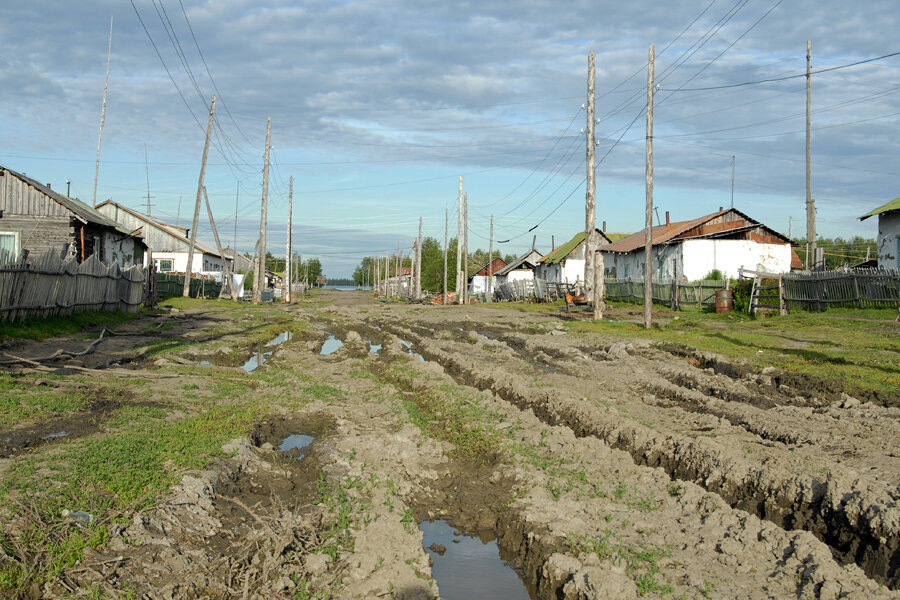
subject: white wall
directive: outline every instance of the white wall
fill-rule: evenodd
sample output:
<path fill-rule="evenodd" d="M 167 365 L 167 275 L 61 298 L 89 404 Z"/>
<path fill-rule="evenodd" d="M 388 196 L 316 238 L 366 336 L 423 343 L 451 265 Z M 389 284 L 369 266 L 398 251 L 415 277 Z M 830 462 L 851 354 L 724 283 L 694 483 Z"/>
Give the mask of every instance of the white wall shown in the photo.
<path fill-rule="evenodd" d="M 221 258 L 200 252 L 195 252 L 193 258 L 191 271 L 195 273 L 210 271 L 224 271 L 224 265 Z M 184 252 L 153 251 L 153 260 L 155 262 L 161 259 L 170 259 L 174 261 L 173 268 L 174 271 L 184 273 L 186 269 L 188 254 Z"/>
<path fill-rule="evenodd" d="M 469 285 L 469 293 L 472 294 L 486 293 L 488 288 L 488 280 L 493 279 L 491 290 L 496 291 L 497 284 L 496 277 L 480 276 L 474 275 Z"/>
<path fill-rule="evenodd" d="M 643 279 L 645 261 L 644 248 L 626 254 L 603 252 L 605 273 L 609 277 L 639 279 Z M 662 245 L 653 247 L 652 262 L 652 278 L 672 278 L 677 268 L 679 278 L 682 274 L 681 255 L 680 245 Z"/>
<path fill-rule="evenodd" d="M 878 266 L 884 268 L 900 268 L 900 211 L 892 211 L 878 215 Z"/>
<path fill-rule="evenodd" d="M 508 272 L 506 276 L 506 281 L 509 282 L 522 280 L 526 280 L 533 281 L 534 275 L 534 271 L 531 269 L 519 269 Z"/>

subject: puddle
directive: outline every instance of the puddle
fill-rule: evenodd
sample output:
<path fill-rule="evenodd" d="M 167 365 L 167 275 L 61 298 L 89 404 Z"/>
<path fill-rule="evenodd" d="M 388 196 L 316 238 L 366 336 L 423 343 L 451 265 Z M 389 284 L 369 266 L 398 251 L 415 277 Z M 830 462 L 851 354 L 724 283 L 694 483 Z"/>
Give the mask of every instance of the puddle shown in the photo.
<path fill-rule="evenodd" d="M 531 594 L 517 572 L 507 563 L 501 559 L 496 540 L 483 542 L 477 537 L 464 535 L 458 532 L 444 520 L 419 522 L 419 528 L 423 533 L 423 545 L 433 561 L 432 576 L 437 583 L 441 598 L 445 600 L 484 599 L 503 598 L 513 600 L 533 600 L 538 597 Z"/>
<path fill-rule="evenodd" d="M 45 435 L 41 437 L 42 440 L 46 440 L 65 437 L 66 437 L 72 434 L 67 431 L 60 431 Z"/>
<path fill-rule="evenodd" d="M 210 360 L 203 360 L 198 363 L 198 365 L 203 366 L 211 366 L 211 364 L 212 364 Z"/>
<path fill-rule="evenodd" d="M 420 361 L 424 362 L 425 361 L 424 357 L 420 354 L 416 353 L 413 351 L 411 342 L 398 338 L 398 340 L 401 344 L 407 348 L 408 352 L 411 356 L 417 357 Z"/>
<path fill-rule="evenodd" d="M 320 351 L 320 355 L 329 355 L 335 352 L 343 346 L 343 341 L 337 338 L 333 335 L 329 335 L 329 336 L 323 344 Z"/>
<path fill-rule="evenodd" d="M 326 325 L 319 323 L 312 323 L 313 326 L 319 329 L 323 329 L 327 326 Z"/>
<path fill-rule="evenodd" d="M 382 348 L 382 344 L 375 344 L 371 342 L 369 344 L 369 352 L 374 354 L 374 355 L 378 356 Z"/>
<path fill-rule="evenodd" d="M 271 356 L 274 352 L 263 353 L 258 351 L 250 357 L 241 367 L 241 368 L 247 372 L 251 372 L 255 370 L 265 362 L 267 356 Z"/>
<path fill-rule="evenodd" d="M 291 434 L 284 439 L 278 448 L 280 452 L 288 452 L 292 450 L 298 450 L 297 460 L 301 460 L 306 454 L 308 446 L 316 439 L 312 436 L 301 434 Z"/>
<path fill-rule="evenodd" d="M 287 331 L 280 334 L 266 344 L 268 346 L 276 346 L 281 344 L 294 338 L 292 332 Z"/>

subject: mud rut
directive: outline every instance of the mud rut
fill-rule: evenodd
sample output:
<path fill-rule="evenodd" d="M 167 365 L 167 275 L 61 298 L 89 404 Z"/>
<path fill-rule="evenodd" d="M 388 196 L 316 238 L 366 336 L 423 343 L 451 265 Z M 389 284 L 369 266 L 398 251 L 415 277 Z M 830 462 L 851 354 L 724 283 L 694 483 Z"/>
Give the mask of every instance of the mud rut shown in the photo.
<path fill-rule="evenodd" d="M 336 306 L 322 312 L 294 308 L 298 318 L 326 326 L 285 344 L 264 368 L 299 364 L 316 380 L 332 386 L 338 393 L 295 410 L 276 409 L 247 440 L 233 442 L 233 457 L 184 477 L 160 509 L 137 515 L 131 524 L 114 532 L 109 555 L 96 556 L 93 568 L 68 575 L 70 584 L 136 585 L 148 597 L 297 597 L 298 590 L 328 590 L 336 597 L 431 598 L 436 591 L 413 519 L 447 519 L 455 528 L 496 537 L 503 557 L 521 572 L 533 595 L 540 598 L 596 598 L 685 593 L 695 597 L 895 597 L 900 580 L 900 512 L 896 507 L 900 462 L 894 454 L 900 411 L 865 404 L 768 372 L 758 372 L 680 347 L 621 342 L 603 344 L 566 335 L 556 319 L 465 309 L 465 315 L 443 309 Z M 486 425 L 502 439 L 500 451 L 483 465 L 460 459 L 452 444 L 430 438 L 409 423 L 402 405 L 448 394 L 448 389 L 483 408 Z M 316 436 L 303 460 L 276 451 L 278 442 L 292 432 Z M 328 333 L 340 337 L 345 345 L 331 356 L 317 354 Z M 400 340 L 408 342 L 426 361 L 415 360 Z M 377 357 L 369 353 L 369 343 L 383 346 Z"/>

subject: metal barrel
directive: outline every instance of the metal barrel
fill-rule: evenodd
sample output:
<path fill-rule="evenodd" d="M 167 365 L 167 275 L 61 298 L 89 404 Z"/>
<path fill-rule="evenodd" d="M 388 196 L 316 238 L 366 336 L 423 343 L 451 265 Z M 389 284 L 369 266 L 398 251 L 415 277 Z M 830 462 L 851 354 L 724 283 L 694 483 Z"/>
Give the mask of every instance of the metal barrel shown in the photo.
<path fill-rule="evenodd" d="M 723 289 L 715 291 L 715 312 L 721 314 L 731 312 L 733 308 L 733 300 L 732 291 L 729 289 Z"/>

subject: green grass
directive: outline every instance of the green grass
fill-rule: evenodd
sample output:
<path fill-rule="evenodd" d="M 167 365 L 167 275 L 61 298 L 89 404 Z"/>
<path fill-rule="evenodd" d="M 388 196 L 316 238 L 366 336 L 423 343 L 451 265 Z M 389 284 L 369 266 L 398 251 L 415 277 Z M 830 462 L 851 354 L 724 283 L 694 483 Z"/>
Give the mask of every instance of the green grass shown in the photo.
<path fill-rule="evenodd" d="M 74 334 L 88 327 L 102 327 L 113 328 L 118 325 L 149 314 L 147 310 L 136 313 L 114 312 L 79 312 L 69 316 L 44 318 L 30 318 L 20 322 L 11 323 L 5 322 L 0 323 L 0 340 L 15 339 L 23 339 L 42 340 L 59 335 Z"/>
<path fill-rule="evenodd" d="M 565 323 L 573 332 L 641 338 L 679 344 L 745 361 L 757 370 L 771 365 L 785 371 L 807 375 L 829 382 L 850 394 L 892 405 L 900 404 L 900 369 L 896 367 L 900 353 L 900 325 L 892 321 L 897 312 L 890 310 L 863 310 L 836 309 L 823 313 L 800 312 L 783 317 L 751 319 L 744 315 L 719 315 L 687 310 L 677 314 L 679 320 L 671 320 L 661 327 L 647 330 L 640 324 L 618 321 L 575 321 Z"/>
<path fill-rule="evenodd" d="M 89 402 L 87 390 L 75 389 L 62 390 L 52 387 L 26 384 L 21 382 L 28 380 L 24 377 L 7 374 L 0 374 L 0 426 L 10 426 L 24 420 L 42 419 L 62 414 L 75 412 L 85 407 Z"/>

